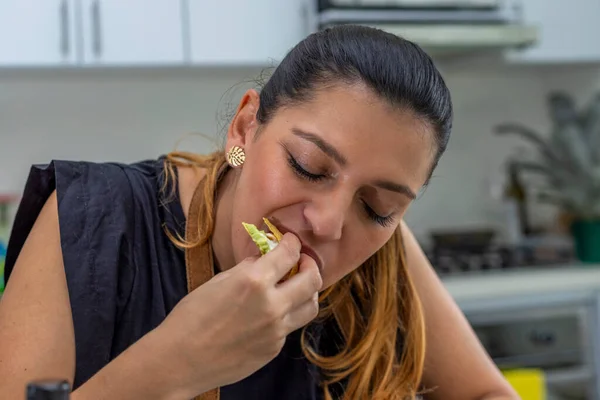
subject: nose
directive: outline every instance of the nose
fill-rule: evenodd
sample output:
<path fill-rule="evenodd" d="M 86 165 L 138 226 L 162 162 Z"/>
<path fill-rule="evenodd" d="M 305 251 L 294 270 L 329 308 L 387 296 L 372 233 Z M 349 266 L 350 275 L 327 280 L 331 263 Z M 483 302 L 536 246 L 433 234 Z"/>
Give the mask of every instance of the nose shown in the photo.
<path fill-rule="evenodd" d="M 304 211 L 304 215 L 309 224 L 314 236 L 323 240 L 338 240 L 341 238 L 347 214 L 351 203 L 346 196 L 340 193 L 336 194 L 328 193 L 327 195 L 312 198 L 311 202 L 307 205 Z"/>

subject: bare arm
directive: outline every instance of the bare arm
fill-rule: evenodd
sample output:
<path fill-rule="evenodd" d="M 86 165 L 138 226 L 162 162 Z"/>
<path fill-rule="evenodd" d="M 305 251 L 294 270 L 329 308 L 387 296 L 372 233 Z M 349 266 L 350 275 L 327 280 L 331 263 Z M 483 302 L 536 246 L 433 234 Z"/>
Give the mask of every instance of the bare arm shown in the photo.
<path fill-rule="evenodd" d="M 72 383 L 75 372 L 75 347 L 73 323 L 61 251 L 56 194 L 53 193 L 44 206 L 20 254 L 0 304 L 0 399 L 14 399 L 23 398 L 26 383 L 32 380 L 48 378 L 65 379 Z M 178 363 L 164 349 L 168 347 L 159 328 L 132 346 L 73 394 L 73 399 L 185 398 L 187 394 L 177 393 L 177 380 L 172 376 Z"/>
<path fill-rule="evenodd" d="M 75 361 L 74 333 L 65 275 L 62 265 L 62 255 L 60 250 L 56 195 L 53 193 L 42 210 L 38 219 L 25 243 L 0 303 L 0 387 L 4 388 L 3 395 L 12 394 L 12 398 L 23 397 L 25 381 L 42 378 L 66 378 L 72 383 L 74 375 Z"/>
<path fill-rule="evenodd" d="M 425 388 L 436 388 L 426 398 L 432 400 L 517 400 L 518 396 L 506 381 L 487 354 L 474 333 L 465 317 L 439 279 L 409 228 L 403 223 L 402 229 L 407 253 L 407 264 L 423 306 L 425 316 L 427 347 L 423 383 Z"/>
<path fill-rule="evenodd" d="M 137 399 L 176 400 L 189 399 L 213 388 L 231 384 L 249 376 L 274 358 L 280 351 L 287 335 L 310 322 L 318 313 L 317 293 L 322 284 L 317 266 L 312 258 L 300 254 L 301 243 L 293 234 L 287 233 L 277 247 L 266 255 L 257 259 L 249 258 L 205 283 L 184 297 L 157 328 L 151 331 L 108 364 L 72 394 L 73 400 L 114 400 Z M 22 399 L 26 383 L 33 380 L 49 378 L 73 380 L 75 373 L 75 336 L 60 241 L 57 196 L 53 193 L 43 208 L 22 249 L 13 271 L 0 307 L 0 399 Z M 298 262 L 301 271 L 284 284 L 277 283 Z"/>

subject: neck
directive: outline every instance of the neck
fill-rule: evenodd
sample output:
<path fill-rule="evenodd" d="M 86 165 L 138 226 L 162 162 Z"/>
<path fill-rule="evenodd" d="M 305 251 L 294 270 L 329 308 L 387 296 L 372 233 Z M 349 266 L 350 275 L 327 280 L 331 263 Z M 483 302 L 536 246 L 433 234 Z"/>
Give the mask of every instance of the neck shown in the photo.
<path fill-rule="evenodd" d="M 217 194 L 215 200 L 215 223 L 213 235 L 211 241 L 217 270 L 224 271 L 231 268 L 235 265 L 235 260 L 232 245 L 232 216 L 234 192 L 235 192 L 236 170 L 229 169 L 216 188 Z"/>

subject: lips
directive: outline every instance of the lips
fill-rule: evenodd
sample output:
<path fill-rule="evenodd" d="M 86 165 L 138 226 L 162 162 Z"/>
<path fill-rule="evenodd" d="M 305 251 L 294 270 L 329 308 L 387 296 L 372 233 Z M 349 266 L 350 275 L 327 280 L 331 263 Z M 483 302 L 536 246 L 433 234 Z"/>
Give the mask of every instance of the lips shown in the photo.
<path fill-rule="evenodd" d="M 301 244 L 301 248 L 300 252 L 305 254 L 312 258 L 315 261 L 320 272 L 322 272 L 324 263 L 323 260 L 316 251 L 303 240 L 299 234 L 283 225 L 275 218 L 269 217 L 269 220 L 279 229 L 282 234 L 289 232 L 293 234 L 300 240 Z"/>
<path fill-rule="evenodd" d="M 314 259 L 316 263 L 320 273 L 323 269 L 323 262 L 319 255 L 310 247 L 306 245 L 302 244 L 301 250 L 300 252 L 305 254 L 309 256 Z"/>

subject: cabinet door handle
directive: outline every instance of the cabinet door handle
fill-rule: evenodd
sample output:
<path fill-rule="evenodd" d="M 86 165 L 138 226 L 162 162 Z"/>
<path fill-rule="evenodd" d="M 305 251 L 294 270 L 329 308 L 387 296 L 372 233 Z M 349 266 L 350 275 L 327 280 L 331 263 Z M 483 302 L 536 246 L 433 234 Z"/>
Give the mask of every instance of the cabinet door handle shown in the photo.
<path fill-rule="evenodd" d="M 59 42 L 60 51 L 63 57 L 67 57 L 70 51 L 69 11 L 69 7 L 68 0 L 62 0 L 60 6 L 59 14 L 60 28 L 60 44 Z"/>
<path fill-rule="evenodd" d="M 91 7 L 91 16 L 92 24 L 91 22 L 92 34 L 92 44 L 93 52 L 96 57 L 100 57 L 102 50 L 102 38 L 101 19 L 101 15 L 100 4 L 99 0 L 94 0 Z"/>

